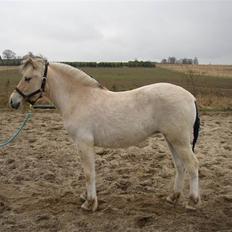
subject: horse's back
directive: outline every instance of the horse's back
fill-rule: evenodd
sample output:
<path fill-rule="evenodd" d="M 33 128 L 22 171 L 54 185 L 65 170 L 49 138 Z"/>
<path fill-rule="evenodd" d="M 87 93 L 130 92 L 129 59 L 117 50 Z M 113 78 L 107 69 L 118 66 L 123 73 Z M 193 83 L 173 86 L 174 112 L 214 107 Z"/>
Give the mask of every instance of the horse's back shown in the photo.
<path fill-rule="evenodd" d="M 147 85 L 133 90 L 136 91 L 141 91 L 150 92 L 150 94 L 152 94 L 156 97 L 162 98 L 162 99 L 167 101 L 168 100 L 172 99 L 172 103 L 174 101 L 178 101 L 179 99 L 184 97 L 185 99 L 190 101 L 195 100 L 194 96 L 188 91 L 182 87 L 174 84 L 162 82 L 160 83 L 158 83 Z"/>

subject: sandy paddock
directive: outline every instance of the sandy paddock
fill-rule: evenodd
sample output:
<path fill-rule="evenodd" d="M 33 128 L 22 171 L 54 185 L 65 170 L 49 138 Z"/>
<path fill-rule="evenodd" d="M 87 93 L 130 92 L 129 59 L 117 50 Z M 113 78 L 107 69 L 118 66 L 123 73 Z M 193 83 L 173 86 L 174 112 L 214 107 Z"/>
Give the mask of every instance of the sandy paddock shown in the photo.
<path fill-rule="evenodd" d="M 97 178 L 97 186 L 99 202 L 99 210 L 94 213 L 86 212 L 80 209 L 81 203 L 79 196 L 84 189 L 84 180 L 79 157 L 73 144 L 63 127 L 61 118 L 56 112 L 46 111 L 35 111 L 32 120 L 27 126 L 19 138 L 13 143 L 0 151 L 0 231 L 46 232 L 65 231 L 71 232 L 78 231 L 160 231 L 218 231 L 227 232 L 232 231 L 232 113 L 201 113 L 202 126 L 199 143 L 196 148 L 196 154 L 200 162 L 200 184 L 202 201 L 201 208 L 196 211 L 189 211 L 184 208 L 188 194 L 186 181 L 185 193 L 178 205 L 174 207 L 166 203 L 165 199 L 173 187 L 174 170 L 169 151 L 163 137 L 159 135 L 153 136 L 142 143 L 126 149 L 105 149 L 97 148 L 96 164 Z M 0 143 L 10 135 L 24 118 L 24 114 L 8 111 L 0 111 Z"/>

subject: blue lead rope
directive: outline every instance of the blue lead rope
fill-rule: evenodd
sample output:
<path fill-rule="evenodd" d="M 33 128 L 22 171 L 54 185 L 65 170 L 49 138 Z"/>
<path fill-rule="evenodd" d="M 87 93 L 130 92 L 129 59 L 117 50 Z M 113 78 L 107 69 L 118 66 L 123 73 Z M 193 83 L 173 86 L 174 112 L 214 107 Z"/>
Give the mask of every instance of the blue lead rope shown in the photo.
<path fill-rule="evenodd" d="M 2 148 L 9 144 L 15 139 L 16 139 L 16 138 L 20 133 L 25 126 L 27 122 L 31 119 L 32 115 L 32 113 L 31 112 L 27 113 L 27 114 L 24 120 L 20 126 L 15 132 L 8 140 L 3 143 L 0 143 L 0 148 Z"/>

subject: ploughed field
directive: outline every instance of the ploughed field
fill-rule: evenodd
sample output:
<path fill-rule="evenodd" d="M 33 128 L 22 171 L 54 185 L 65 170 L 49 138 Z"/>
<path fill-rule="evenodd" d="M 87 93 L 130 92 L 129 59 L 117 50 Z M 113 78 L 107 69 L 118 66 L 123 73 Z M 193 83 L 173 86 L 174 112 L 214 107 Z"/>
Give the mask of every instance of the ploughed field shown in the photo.
<path fill-rule="evenodd" d="M 184 195 L 175 207 L 166 203 L 165 199 L 172 190 L 175 172 L 169 151 L 162 135 L 158 134 L 137 145 L 124 149 L 107 149 L 97 148 L 96 163 L 98 197 L 99 201 L 99 209 L 94 213 L 83 211 L 80 207 L 82 202 L 78 196 L 84 191 L 85 183 L 80 163 L 80 159 L 75 147 L 63 127 L 61 116 L 55 111 L 42 111 L 38 110 L 33 112 L 33 117 L 21 134 L 12 144 L 0 150 L 0 231 L 5 232 L 70 231 L 166 231 L 232 231 L 232 116 L 231 112 L 212 113 L 201 113 L 201 127 L 200 138 L 196 148 L 196 154 L 200 162 L 200 185 L 202 202 L 200 208 L 195 211 L 190 211 L 184 208 L 188 193 L 188 185 L 186 180 Z M 0 114 L 0 143 L 10 136 L 24 118 L 22 113 L 3 110 Z"/>

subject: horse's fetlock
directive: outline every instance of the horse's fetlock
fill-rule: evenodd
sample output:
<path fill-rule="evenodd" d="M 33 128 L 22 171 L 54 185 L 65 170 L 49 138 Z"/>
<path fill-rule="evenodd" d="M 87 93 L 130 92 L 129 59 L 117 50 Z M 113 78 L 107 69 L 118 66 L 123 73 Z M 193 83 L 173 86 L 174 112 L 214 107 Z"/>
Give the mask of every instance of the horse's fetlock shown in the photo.
<path fill-rule="evenodd" d="M 200 197 L 199 196 L 195 196 L 191 194 L 189 198 L 190 202 L 191 201 L 195 204 L 201 203 L 200 202 Z"/>
<path fill-rule="evenodd" d="M 92 211 L 93 211 L 93 212 L 97 210 L 98 204 L 97 198 L 94 198 L 90 200 L 88 199 L 82 204 L 81 208 L 85 210 Z"/>
<path fill-rule="evenodd" d="M 191 194 L 189 197 L 189 200 L 186 206 L 186 209 L 192 210 L 196 210 L 197 208 L 200 204 L 200 198 L 199 196 L 195 196 Z"/>
<path fill-rule="evenodd" d="M 167 202 L 172 204 L 175 205 L 176 205 L 176 204 L 178 201 L 181 195 L 181 193 L 179 192 L 175 192 L 166 198 Z"/>
<path fill-rule="evenodd" d="M 85 190 L 80 196 L 81 201 L 83 202 L 87 200 L 87 192 Z"/>

